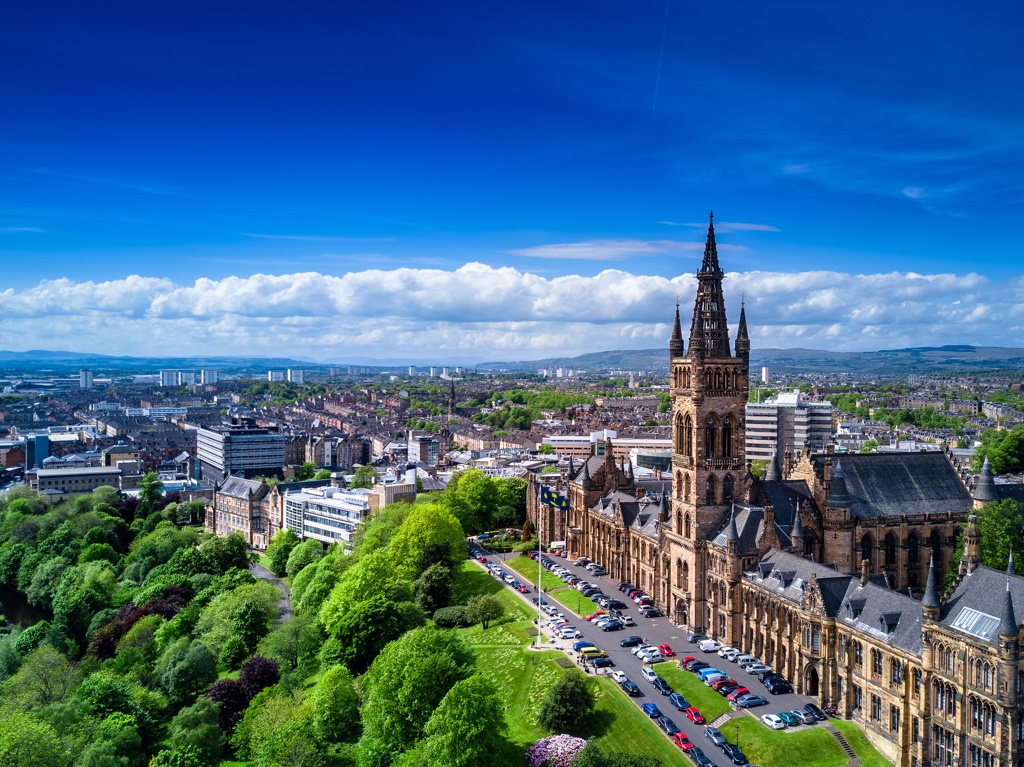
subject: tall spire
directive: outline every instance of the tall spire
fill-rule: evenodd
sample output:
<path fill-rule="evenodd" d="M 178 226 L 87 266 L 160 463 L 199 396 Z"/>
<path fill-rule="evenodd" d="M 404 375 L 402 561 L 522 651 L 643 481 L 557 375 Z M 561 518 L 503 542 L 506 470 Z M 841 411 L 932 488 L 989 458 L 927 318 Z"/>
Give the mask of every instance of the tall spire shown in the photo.
<path fill-rule="evenodd" d="M 973 489 L 973 498 L 977 501 L 989 502 L 998 500 L 998 496 L 990 463 L 986 455 L 978 479 Z"/>
<path fill-rule="evenodd" d="M 1017 636 L 1018 632 L 1018 626 L 1014 611 L 1009 578 L 1007 578 L 1005 594 L 1003 606 L 998 632 L 999 635 L 1008 636 Z"/>
<path fill-rule="evenodd" d="M 934 555 L 930 559 L 927 579 L 924 594 L 922 600 L 922 606 L 929 608 L 938 608 L 940 604 L 936 580 L 936 576 L 934 566 Z"/>
<path fill-rule="evenodd" d="M 735 505 L 734 503 L 730 511 L 729 522 L 725 532 L 725 538 L 727 542 L 738 541 L 739 537 L 735 519 Z"/>
<path fill-rule="evenodd" d="M 722 284 L 724 275 L 719 264 L 712 218 L 709 225 L 704 257 L 701 267 L 697 274 L 697 290 L 692 324 L 690 334 L 690 356 L 717 358 L 727 358 L 731 355 Z"/>
<path fill-rule="evenodd" d="M 825 502 L 825 506 L 838 507 L 842 508 L 852 506 L 853 499 L 848 490 L 844 473 L 842 469 L 840 461 L 837 461 L 832 473 L 828 491 Z"/>
<path fill-rule="evenodd" d="M 779 465 L 777 452 L 773 452 L 771 458 L 766 469 L 764 480 L 774 482 L 781 481 L 781 471 Z"/>
<path fill-rule="evenodd" d="M 750 340 L 748 334 L 745 312 L 745 299 L 741 299 L 741 310 L 736 340 L 735 344 L 735 348 L 737 355 L 749 354 L 750 348 Z"/>
<path fill-rule="evenodd" d="M 669 344 L 670 352 L 670 357 L 674 358 L 683 356 L 685 351 L 684 343 L 681 332 L 681 326 L 678 300 L 676 304 L 675 316 L 671 339 Z"/>

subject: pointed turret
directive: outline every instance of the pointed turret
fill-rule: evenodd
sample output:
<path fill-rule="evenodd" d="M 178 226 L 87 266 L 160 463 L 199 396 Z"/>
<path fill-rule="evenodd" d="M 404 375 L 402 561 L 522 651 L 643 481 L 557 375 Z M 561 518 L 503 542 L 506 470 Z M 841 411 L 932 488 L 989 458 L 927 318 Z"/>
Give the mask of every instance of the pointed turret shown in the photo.
<path fill-rule="evenodd" d="M 781 472 L 778 460 L 777 452 L 773 452 L 772 456 L 766 469 L 764 480 L 767 481 L 773 482 L 782 481 Z"/>
<path fill-rule="evenodd" d="M 973 497 L 975 501 L 986 503 L 998 500 L 998 496 L 990 463 L 988 457 L 986 456 L 976 483 L 973 490 Z"/>
<path fill-rule="evenodd" d="M 848 490 L 840 461 L 837 461 L 833 470 L 829 487 L 825 502 L 825 506 L 832 507 L 844 508 L 852 506 L 853 499 Z"/>
<path fill-rule="evenodd" d="M 725 531 L 725 538 L 727 542 L 739 542 L 739 537 L 735 519 L 735 505 L 730 509 L 729 522 Z"/>
<path fill-rule="evenodd" d="M 668 522 L 670 518 L 670 510 L 668 500 L 668 493 L 663 492 L 660 500 L 658 509 L 659 519 L 663 522 Z"/>
<path fill-rule="evenodd" d="M 589 461 L 585 461 L 583 467 L 582 473 L 580 479 L 581 484 L 585 484 L 590 482 L 591 478 L 589 467 Z"/>
<path fill-rule="evenodd" d="M 675 358 L 684 356 L 685 350 L 684 342 L 681 331 L 681 326 L 679 308 L 679 304 L 677 301 L 676 305 L 675 316 L 671 339 L 669 345 L 671 358 Z"/>
<path fill-rule="evenodd" d="M 1018 626 L 1014 611 L 1009 579 L 1007 579 L 1003 605 L 998 632 L 1002 636 L 1016 637 L 1018 634 Z"/>
<path fill-rule="evenodd" d="M 922 607 L 927 608 L 938 609 L 940 605 L 936 576 L 934 566 L 934 559 L 933 555 L 930 559 L 927 579 L 925 589 L 922 600 Z"/>
<path fill-rule="evenodd" d="M 568 469 L 568 475 L 570 480 L 574 478 L 575 472 L 573 457 L 570 454 L 569 458 Z"/>
<path fill-rule="evenodd" d="M 798 503 L 794 510 L 794 518 L 790 536 L 792 541 L 793 547 L 799 555 L 804 553 L 804 531 L 801 519 L 801 511 Z"/>
<path fill-rule="evenodd" d="M 731 358 L 730 346 L 722 285 L 724 275 L 719 264 L 712 215 L 709 225 L 703 262 L 697 274 L 697 291 L 693 318 L 690 334 L 690 356 L 701 358 Z"/>
<path fill-rule="evenodd" d="M 735 346 L 737 356 L 748 356 L 750 351 L 750 340 L 748 335 L 747 324 L 745 314 L 745 300 L 741 300 L 741 310 Z"/>
<path fill-rule="evenodd" d="M 626 476 L 630 483 L 633 483 L 635 479 L 632 461 L 627 462 Z"/>

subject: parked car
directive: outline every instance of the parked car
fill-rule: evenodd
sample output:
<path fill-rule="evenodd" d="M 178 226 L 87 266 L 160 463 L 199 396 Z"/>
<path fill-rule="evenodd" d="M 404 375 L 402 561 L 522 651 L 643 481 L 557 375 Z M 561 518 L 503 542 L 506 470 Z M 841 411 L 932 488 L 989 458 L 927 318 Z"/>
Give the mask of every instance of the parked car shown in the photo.
<path fill-rule="evenodd" d="M 708 686 L 718 692 L 723 686 L 737 686 L 736 681 L 724 675 L 716 679 L 714 677 L 718 675 L 713 675 L 707 680 L 711 682 Z"/>
<path fill-rule="evenodd" d="M 735 765 L 743 765 L 747 764 L 747 760 L 745 756 L 738 746 L 730 743 L 726 743 L 721 747 L 725 753 Z"/>
<path fill-rule="evenodd" d="M 817 721 L 823 721 L 827 719 L 827 715 L 816 705 L 812 703 L 809 703 L 804 706 L 804 711 L 812 715 Z"/>
<path fill-rule="evenodd" d="M 659 678 L 657 674 L 653 669 L 649 668 L 643 668 L 641 671 L 641 676 L 647 681 L 652 683 Z"/>
<path fill-rule="evenodd" d="M 628 679 L 620 684 L 620 686 L 630 697 L 635 697 L 640 695 L 640 688 L 634 683 Z"/>
<path fill-rule="evenodd" d="M 686 665 L 688 670 L 695 674 L 702 670 L 711 667 L 707 663 L 700 661 L 693 661 Z"/>
<path fill-rule="evenodd" d="M 592 561 L 586 557 L 579 557 L 573 562 L 577 566 L 583 566 L 588 564 Z"/>
<path fill-rule="evenodd" d="M 785 729 L 786 724 L 777 714 L 765 714 L 760 717 L 762 723 L 771 729 L 776 730 Z"/>
<path fill-rule="evenodd" d="M 751 664 L 745 669 L 748 674 L 758 675 L 762 673 L 769 672 L 773 670 L 771 666 L 769 666 L 762 664 Z"/>
<path fill-rule="evenodd" d="M 672 738 L 673 742 L 681 749 L 685 752 L 693 748 L 693 744 L 685 734 L 681 732 L 673 734 Z"/>
<path fill-rule="evenodd" d="M 636 624 L 634 620 L 631 616 L 627 615 L 621 616 L 621 620 L 624 626 L 635 626 Z"/>
<path fill-rule="evenodd" d="M 669 644 L 665 643 L 659 645 L 659 650 L 661 654 L 667 657 L 674 657 L 675 653 Z"/>
<path fill-rule="evenodd" d="M 712 741 L 713 745 L 720 747 L 727 742 L 725 738 L 717 728 L 709 726 L 706 726 L 704 730 L 705 737 Z"/>
<path fill-rule="evenodd" d="M 619 620 L 615 619 L 610 619 L 612 620 L 604 621 L 600 627 L 604 631 L 614 631 L 623 629 L 624 625 Z"/>
<path fill-rule="evenodd" d="M 770 680 L 783 679 L 782 675 L 772 671 L 769 672 L 765 672 L 757 675 L 759 680 L 762 682 L 767 682 Z"/>
<path fill-rule="evenodd" d="M 777 714 L 780 719 L 784 722 L 787 727 L 801 725 L 801 720 L 790 711 L 782 711 Z"/>
<path fill-rule="evenodd" d="M 812 714 L 802 709 L 794 709 L 788 713 L 790 713 L 799 720 L 800 723 L 807 725 L 814 724 L 817 720 Z"/>
<path fill-rule="evenodd" d="M 728 694 L 727 699 L 734 702 L 740 697 L 750 693 L 749 689 L 741 686 L 742 687 L 738 687 Z"/>
<path fill-rule="evenodd" d="M 653 703 L 645 703 L 641 705 L 641 710 L 650 717 L 655 719 L 663 715 L 662 714 L 657 705 Z"/>
<path fill-rule="evenodd" d="M 723 646 L 717 651 L 719 656 L 723 657 L 727 657 L 729 653 L 738 652 L 735 647 Z"/>
<path fill-rule="evenodd" d="M 593 643 L 587 640 L 584 640 L 573 643 L 573 650 L 578 652 L 582 649 L 586 647 L 594 647 Z"/>
<path fill-rule="evenodd" d="M 636 635 L 632 635 L 620 640 L 620 647 L 635 647 L 644 643 L 642 637 Z"/>
<path fill-rule="evenodd" d="M 719 674 L 724 675 L 724 672 L 721 670 L 710 666 L 706 668 L 700 669 L 697 673 L 698 678 L 702 683 L 710 676 L 714 674 Z"/>
<path fill-rule="evenodd" d="M 679 727 L 668 717 L 663 715 L 657 718 L 657 722 L 659 726 L 667 735 L 671 736 L 680 731 Z"/>
<path fill-rule="evenodd" d="M 628 679 L 626 673 L 620 670 L 618 670 L 611 673 L 611 677 L 616 683 L 620 683 Z"/>
<path fill-rule="evenodd" d="M 599 567 L 592 570 L 592 573 L 597 576 L 604 576 L 608 574 L 608 572 L 604 567 Z"/>
<path fill-rule="evenodd" d="M 652 683 L 657 690 L 663 695 L 671 695 L 673 692 L 671 685 L 661 677 L 657 677 Z"/>
<path fill-rule="evenodd" d="M 767 704 L 768 703 L 767 699 L 760 695 L 748 693 L 738 698 L 735 702 L 738 708 L 749 708 Z"/>
<path fill-rule="evenodd" d="M 614 665 L 614 663 L 608 656 L 595 658 L 592 661 L 595 668 L 602 668 L 609 667 Z"/>
<path fill-rule="evenodd" d="M 705 639 L 707 637 L 701 633 L 692 632 L 687 635 L 687 641 L 695 644 Z"/>
<path fill-rule="evenodd" d="M 686 754 L 694 763 L 698 767 L 709 767 L 712 763 L 709 757 L 698 747 L 694 746 L 695 747 L 686 752 Z"/>
<path fill-rule="evenodd" d="M 716 652 L 723 646 L 719 642 L 713 639 L 704 639 L 698 645 L 701 650 L 706 653 Z"/>
<path fill-rule="evenodd" d="M 634 655 L 638 656 L 646 650 L 655 647 L 652 645 L 644 643 L 636 646 L 631 651 Z"/>
<path fill-rule="evenodd" d="M 787 682 L 779 680 L 775 680 L 764 683 L 768 692 L 774 695 L 793 693 L 793 687 Z"/>
<path fill-rule="evenodd" d="M 639 609 L 640 614 L 647 618 L 652 618 L 663 617 L 663 613 L 655 607 L 651 606 L 644 606 Z"/>
<path fill-rule="evenodd" d="M 684 712 L 689 720 L 697 724 L 704 724 L 705 722 L 704 716 L 701 713 L 696 707 L 690 706 Z"/>
<path fill-rule="evenodd" d="M 682 694 L 677 692 L 672 692 L 669 696 L 669 703 L 679 711 L 685 711 L 689 706 L 688 702 Z"/>

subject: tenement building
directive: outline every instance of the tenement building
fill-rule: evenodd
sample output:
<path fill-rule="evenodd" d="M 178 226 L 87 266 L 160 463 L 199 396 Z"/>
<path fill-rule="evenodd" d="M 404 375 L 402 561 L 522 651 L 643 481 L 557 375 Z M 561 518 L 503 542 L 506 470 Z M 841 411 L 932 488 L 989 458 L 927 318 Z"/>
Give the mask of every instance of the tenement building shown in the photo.
<path fill-rule="evenodd" d="M 762 479 L 749 474 L 745 446 L 750 341 L 742 308 L 734 345 L 730 342 L 713 224 L 708 232 L 688 339 L 684 341 L 678 306 L 669 347 L 673 427 L 671 482 L 634 478 L 631 466 L 616 462 L 612 444 L 579 462 L 572 460 L 555 488 L 570 499 L 566 510 L 542 506 L 532 499 L 528 507 L 543 541 L 564 540 L 569 557 L 586 556 L 606 566 L 611 574 L 645 588 L 672 621 L 754 654 L 783 673 L 800 692 L 817 697 L 861 724 L 880 751 L 902 767 L 967 765 L 971 767 L 1024 767 L 1024 661 L 1016 616 L 1024 616 L 1024 578 L 981 566 L 979 536 L 969 517 L 976 508 L 1015 494 L 994 483 L 986 466 L 971 492 L 945 452 L 840 456 L 805 448 L 773 455 Z M 955 575 L 945 596 L 938 587 L 952 568 Z M 963 556 L 955 556 L 957 536 L 964 531 Z"/>

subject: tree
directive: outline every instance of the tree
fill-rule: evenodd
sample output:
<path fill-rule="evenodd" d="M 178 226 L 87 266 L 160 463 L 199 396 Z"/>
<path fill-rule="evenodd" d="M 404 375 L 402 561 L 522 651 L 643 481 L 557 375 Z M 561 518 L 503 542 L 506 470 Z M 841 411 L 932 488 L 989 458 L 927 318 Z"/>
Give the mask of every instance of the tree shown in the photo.
<path fill-rule="evenodd" d="M 341 659 L 353 673 L 360 674 L 364 672 L 387 644 L 417 625 L 423 625 L 425 618 L 400 609 L 398 604 L 383 595 L 375 595 L 369 599 L 358 602 L 350 606 L 333 626 L 332 634 L 340 641 L 343 648 Z"/>
<path fill-rule="evenodd" d="M 538 448 L 538 453 L 542 455 L 552 455 L 556 452 L 552 444 L 546 443 L 542 443 Z"/>
<path fill-rule="evenodd" d="M 293 616 L 292 620 L 284 622 L 261 641 L 257 651 L 263 656 L 277 660 L 280 666 L 287 671 L 298 670 L 303 676 L 315 672 L 317 667 L 317 653 L 324 640 L 325 634 L 317 618 L 317 611 L 301 612 Z"/>
<path fill-rule="evenodd" d="M 259 656 L 254 656 L 243 663 L 239 672 L 238 682 L 247 699 L 251 700 L 260 692 L 266 688 L 276 684 L 280 679 L 280 670 L 276 661 Z"/>
<path fill-rule="evenodd" d="M 495 520 L 498 503 L 498 488 L 494 481 L 481 470 L 473 469 L 468 471 L 455 473 L 442 495 L 441 502 L 460 522 L 465 532 L 472 533 L 491 528 Z"/>
<path fill-rule="evenodd" d="M 288 559 L 292 551 L 300 542 L 296 533 L 290 527 L 277 532 L 267 549 L 266 555 L 270 563 L 270 568 L 279 578 L 285 576 Z"/>
<path fill-rule="evenodd" d="M 242 604 L 233 621 L 234 633 L 231 637 L 240 639 L 248 653 L 254 652 L 257 644 L 269 631 L 270 616 L 265 607 L 253 599 L 247 599 Z"/>
<path fill-rule="evenodd" d="M 500 602 L 492 595 L 479 595 L 469 599 L 467 606 L 467 616 L 472 623 L 480 622 L 485 631 L 488 627 L 490 622 L 499 619 L 504 613 L 504 609 Z"/>
<path fill-rule="evenodd" d="M 331 478 L 332 472 L 326 469 L 321 469 L 314 474 L 312 478 L 314 480 L 326 480 Z"/>
<path fill-rule="evenodd" d="M 869 439 L 861 445 L 857 452 L 860 454 L 865 454 L 876 453 L 881 444 L 881 443 L 873 439 Z"/>
<path fill-rule="evenodd" d="M 343 665 L 335 665 L 324 672 L 313 691 L 313 714 L 312 721 L 315 732 L 325 741 L 336 742 L 355 740 L 359 734 L 359 696 L 355 689 L 352 674 Z"/>
<path fill-rule="evenodd" d="M 985 458 L 989 459 L 993 473 L 997 475 L 1012 472 L 1019 472 L 1024 470 L 1024 423 L 1007 430 L 987 429 L 981 434 L 980 439 L 981 444 L 972 458 L 972 466 L 975 471 L 979 471 Z"/>
<path fill-rule="evenodd" d="M 174 664 L 168 667 L 162 677 L 162 685 L 173 701 L 182 702 L 194 697 L 207 688 L 217 680 L 217 663 L 215 657 L 206 645 L 197 640 L 191 643 L 187 652 Z"/>
<path fill-rule="evenodd" d="M 451 597 L 452 576 L 449 568 L 442 564 L 436 563 L 427 568 L 414 583 L 414 598 L 417 605 L 427 614 L 432 614 L 437 610 L 448 605 Z"/>
<path fill-rule="evenodd" d="M 473 765 L 496 763 L 495 755 L 503 752 L 507 745 L 504 735 L 507 730 L 504 714 L 504 702 L 491 682 L 484 676 L 477 675 L 458 682 L 451 687 L 429 719 L 424 729 L 426 737 L 423 746 L 426 763 L 434 767 L 469 767 Z"/>
<path fill-rule="evenodd" d="M 353 488 L 371 488 L 381 476 L 372 466 L 367 465 L 357 468 L 354 474 L 353 480 L 349 487 Z"/>
<path fill-rule="evenodd" d="M 386 646 L 362 680 L 364 702 L 361 710 L 363 729 L 357 760 L 358 767 L 385 767 L 419 738 L 430 716 L 453 685 L 474 674 L 474 655 L 470 647 L 454 632 L 429 626 L 409 632 Z"/>
<path fill-rule="evenodd" d="M 151 513 L 157 509 L 162 495 L 163 486 L 156 472 L 147 472 L 139 484 L 139 502 L 135 512 L 135 519 L 147 518 Z"/>
<path fill-rule="evenodd" d="M 317 467 L 315 463 L 311 461 L 306 461 L 296 470 L 294 479 L 297 481 L 305 481 L 311 479 L 317 471 Z"/>
<path fill-rule="evenodd" d="M 466 557 L 465 534 L 461 525 L 454 515 L 440 504 L 424 504 L 414 506 L 392 537 L 388 547 L 388 551 L 400 576 L 414 581 L 427 567 L 428 555 L 438 549 L 449 568 L 455 566 Z"/>
<path fill-rule="evenodd" d="M 249 703 L 248 698 L 237 681 L 230 678 L 225 678 L 217 681 L 207 693 L 205 697 L 218 704 L 218 726 L 222 732 L 228 735 L 234 732 L 235 728 L 242 717 Z"/>
<path fill-rule="evenodd" d="M 220 707 L 218 703 L 207 697 L 201 697 L 191 706 L 183 708 L 172 720 L 168 728 L 169 742 L 175 750 L 181 751 L 188 747 L 194 748 L 204 764 L 217 764 L 226 740 L 219 727 Z"/>
<path fill-rule="evenodd" d="M 6 767 L 53 767 L 64 763 L 65 759 L 64 749 L 56 732 L 50 725 L 24 713 L 12 713 L 0 719 L 0 763 Z"/>
<path fill-rule="evenodd" d="M 538 719 L 540 725 L 553 733 L 578 731 L 581 725 L 593 712 L 595 705 L 595 698 L 587 683 L 587 678 L 576 668 L 567 671 L 554 686 L 542 706 Z"/>
<path fill-rule="evenodd" d="M 385 596 L 392 587 L 403 582 L 396 570 L 387 551 L 377 550 L 367 555 L 361 556 L 357 562 L 345 572 L 320 610 L 320 619 L 329 635 L 336 635 L 346 612 L 359 602 L 368 600 L 375 596 Z"/>
<path fill-rule="evenodd" d="M 655 757 L 647 755 L 622 753 L 605 753 L 596 743 L 590 742 L 572 761 L 570 767 L 663 767 L 662 762 Z"/>
<path fill-rule="evenodd" d="M 77 676 L 74 669 L 65 656 L 48 644 L 43 644 L 25 658 L 17 674 L 5 683 L 3 688 L 5 696 L 9 695 L 17 699 L 20 707 L 28 711 L 38 705 L 46 705 L 65 700 L 74 689 L 77 680 Z"/>
<path fill-rule="evenodd" d="M 192 746 L 186 746 L 172 750 L 166 749 L 159 752 L 150 763 L 150 767 L 208 767 L 209 763 L 204 761 L 199 750 Z"/>
<path fill-rule="evenodd" d="M 309 539 L 293 548 L 288 558 L 286 566 L 286 573 L 289 577 L 293 577 L 308 565 L 320 559 L 323 555 L 323 547 L 321 543 L 314 539 Z"/>

